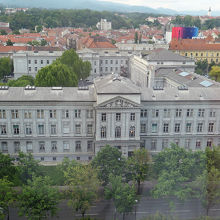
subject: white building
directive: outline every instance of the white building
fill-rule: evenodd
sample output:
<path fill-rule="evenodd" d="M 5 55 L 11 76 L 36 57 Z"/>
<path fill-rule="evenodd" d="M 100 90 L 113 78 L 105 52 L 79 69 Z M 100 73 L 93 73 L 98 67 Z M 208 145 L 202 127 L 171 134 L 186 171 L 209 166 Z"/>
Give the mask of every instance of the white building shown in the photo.
<path fill-rule="evenodd" d="M 143 87 L 137 87 L 130 79 L 115 75 L 110 75 L 97 78 L 92 86 L 77 88 L 62 88 L 58 87 L 52 88 L 36 87 L 16 88 L 0 87 L 0 150 L 4 153 L 8 153 L 14 157 L 18 156 L 18 151 L 31 152 L 35 158 L 48 163 L 57 163 L 65 157 L 84 161 L 91 160 L 102 147 L 108 144 L 121 150 L 124 157 L 132 155 L 133 151 L 141 146 L 146 148 L 152 153 L 158 152 L 165 148 L 170 146 L 170 143 L 175 143 L 187 149 L 198 150 L 215 145 L 220 145 L 220 84 L 206 86 L 185 88 L 184 90 L 178 87 L 159 89 Z"/>
<path fill-rule="evenodd" d="M 101 21 L 97 23 L 96 27 L 100 30 L 102 30 L 107 31 L 112 29 L 112 25 L 110 21 L 109 23 L 106 19 L 101 19 Z"/>
<path fill-rule="evenodd" d="M 39 70 L 44 67 L 50 64 L 62 55 L 63 51 L 17 51 L 19 52 L 13 54 L 14 75 L 15 80 L 16 79 L 24 75 L 29 75 L 35 77 L 38 71 Z"/>

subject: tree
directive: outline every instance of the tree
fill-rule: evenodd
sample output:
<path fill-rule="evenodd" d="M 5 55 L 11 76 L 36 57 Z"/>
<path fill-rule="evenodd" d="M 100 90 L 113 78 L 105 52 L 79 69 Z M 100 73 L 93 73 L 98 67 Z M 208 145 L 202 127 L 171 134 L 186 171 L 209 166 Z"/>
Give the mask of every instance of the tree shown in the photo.
<path fill-rule="evenodd" d="M 9 58 L 11 57 L 3 57 L 1 58 L 0 59 L 0 80 L 4 78 L 6 76 L 10 75 L 13 71 L 13 63 L 11 59 Z"/>
<path fill-rule="evenodd" d="M 99 187 L 100 184 L 98 179 L 96 170 L 91 167 L 93 166 L 89 165 L 84 165 L 78 164 L 80 165 L 68 167 L 66 172 L 65 170 L 64 175 L 66 179 L 66 182 L 70 187 L 69 193 L 70 199 L 68 203 L 71 207 L 73 207 L 74 211 L 78 212 L 79 211 L 83 217 L 94 201 L 96 200 Z"/>
<path fill-rule="evenodd" d="M 21 33 L 20 34 L 19 30 L 14 30 L 12 34 L 15 35 L 20 35 Z"/>
<path fill-rule="evenodd" d="M 0 179 L 4 179 L 2 178 L 7 177 L 8 181 L 13 181 L 17 172 L 17 170 L 13 163 L 14 159 L 12 158 L 8 155 L 2 154 L 0 151 Z"/>
<path fill-rule="evenodd" d="M 220 82 L 220 66 L 212 66 L 211 70 L 209 74 L 209 76 L 213 79 L 218 82 Z"/>
<path fill-rule="evenodd" d="M 42 39 L 40 43 L 40 46 L 45 46 L 49 43 L 44 39 Z"/>
<path fill-rule="evenodd" d="M 210 208 L 220 203 L 220 171 L 213 166 L 212 166 L 210 170 L 205 170 L 202 175 L 197 178 L 193 185 L 195 191 L 197 196 L 206 210 L 206 215 L 208 216 Z"/>
<path fill-rule="evenodd" d="M 15 193 L 12 188 L 13 184 L 12 182 L 8 181 L 9 180 L 6 177 L 0 178 L 0 219 L 4 220 L 7 215 L 7 219 L 9 220 L 9 206 L 14 202 L 15 198 Z"/>
<path fill-rule="evenodd" d="M 174 196 L 182 200 L 186 199 L 192 195 L 192 190 L 191 186 L 187 183 L 195 180 L 197 176 L 201 175 L 205 169 L 206 159 L 204 152 L 198 152 L 200 151 L 194 153 L 190 151 L 186 151 L 185 149 L 175 145 L 172 145 L 171 148 L 168 148 L 156 155 L 154 161 L 154 170 L 155 174 L 158 178 L 157 183 L 152 192 L 153 196 L 157 198 L 161 197 Z"/>
<path fill-rule="evenodd" d="M 6 41 L 6 46 L 13 46 L 14 43 L 9 39 Z"/>
<path fill-rule="evenodd" d="M 136 202 L 136 194 L 134 185 L 130 186 L 128 183 L 124 183 L 121 176 L 115 176 L 111 174 L 109 177 L 109 183 L 105 189 L 105 195 L 107 199 L 113 199 L 113 201 L 117 211 L 118 212 L 123 214 L 123 220 L 125 219 L 125 215 L 131 211 Z"/>
<path fill-rule="evenodd" d="M 30 76 L 25 75 L 21 77 L 16 80 L 9 80 L 7 84 L 8 86 L 13 87 L 24 87 L 28 85 L 33 86 L 34 86 L 35 79 L 31 76 Z"/>
<path fill-rule="evenodd" d="M 7 35 L 7 32 L 3 29 L 0 30 L 0 35 Z"/>
<path fill-rule="evenodd" d="M 150 156 L 147 150 L 143 148 L 137 149 L 139 150 L 134 151 L 134 155 L 127 160 L 128 170 L 128 175 L 132 176 L 131 177 L 131 179 L 133 179 L 137 182 L 138 186 L 138 193 L 140 193 L 140 185 L 142 180 L 143 182 L 146 178 L 149 168 Z"/>
<path fill-rule="evenodd" d="M 75 86 L 77 85 L 77 77 L 74 72 L 71 72 L 69 68 L 65 65 L 58 61 L 56 61 L 50 65 L 45 67 L 38 71 L 37 75 L 36 76 L 35 85 L 38 86 L 43 87 L 62 86 L 64 87 Z"/>
<path fill-rule="evenodd" d="M 106 145 L 105 147 L 101 149 L 93 160 L 92 162 L 92 166 L 98 170 L 98 177 L 100 181 L 101 181 L 103 185 L 107 185 L 109 181 L 109 175 L 112 174 L 116 176 L 117 175 L 122 175 L 125 168 L 125 160 L 122 156 L 122 153 L 116 148 Z"/>
<path fill-rule="evenodd" d="M 135 32 L 135 34 L 134 38 L 135 44 L 138 44 L 138 32 Z"/>
<path fill-rule="evenodd" d="M 51 215 L 52 216 L 56 215 L 59 198 L 58 190 L 53 187 L 52 189 L 49 177 L 33 177 L 33 179 L 27 181 L 27 185 L 23 185 L 21 194 L 18 196 L 19 216 L 24 216 L 29 220 L 39 220 L 47 218 Z"/>
<path fill-rule="evenodd" d="M 36 161 L 33 157 L 31 153 L 27 154 L 23 153 L 24 152 L 19 152 L 18 163 L 18 168 L 20 176 L 21 182 L 25 184 L 29 181 L 27 180 L 32 180 L 33 176 L 37 176 L 40 175 L 40 168 L 39 161 Z"/>
<path fill-rule="evenodd" d="M 37 27 L 35 28 L 37 33 L 41 32 L 43 30 L 43 26 L 41 25 L 37 25 L 39 26 L 35 26 Z"/>
<path fill-rule="evenodd" d="M 66 65 L 70 70 L 72 75 L 76 75 L 78 80 L 87 78 L 89 75 L 91 70 L 91 66 L 90 62 L 86 61 L 83 61 L 73 49 L 72 49 L 65 51 L 59 59 L 58 59 L 61 63 Z"/>
<path fill-rule="evenodd" d="M 202 75 L 206 75 L 208 72 L 208 65 L 209 67 L 207 59 L 204 60 L 200 60 L 196 62 L 196 66 L 195 71 L 196 73 Z"/>

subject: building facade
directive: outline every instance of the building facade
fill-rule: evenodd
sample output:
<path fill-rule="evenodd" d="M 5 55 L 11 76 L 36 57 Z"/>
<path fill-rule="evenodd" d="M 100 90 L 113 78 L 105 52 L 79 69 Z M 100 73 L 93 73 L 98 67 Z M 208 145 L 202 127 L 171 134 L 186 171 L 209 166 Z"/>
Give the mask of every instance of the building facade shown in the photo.
<path fill-rule="evenodd" d="M 19 151 L 31 152 L 35 158 L 45 163 L 58 163 L 65 157 L 72 159 L 83 161 L 91 160 L 104 145 L 108 144 L 119 149 L 125 157 L 132 155 L 133 151 L 140 147 L 144 147 L 152 153 L 158 152 L 174 143 L 187 149 L 198 150 L 215 145 L 220 145 L 220 109 L 219 86 L 202 87 L 183 89 L 177 88 L 164 88 L 160 90 L 152 88 L 137 87 L 130 79 L 122 77 L 116 74 L 96 78 L 94 84 L 87 87 L 71 88 L 54 87 L 50 88 L 38 87 L 15 88 L 0 87 L 0 150 L 4 153 L 8 153 L 16 158 Z"/>

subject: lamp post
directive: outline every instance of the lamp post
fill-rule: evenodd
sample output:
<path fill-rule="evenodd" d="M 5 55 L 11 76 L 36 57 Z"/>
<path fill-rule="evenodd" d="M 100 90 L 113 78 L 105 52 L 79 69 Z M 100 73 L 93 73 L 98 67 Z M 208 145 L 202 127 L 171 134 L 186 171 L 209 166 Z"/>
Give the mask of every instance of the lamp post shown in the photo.
<path fill-rule="evenodd" d="M 136 220 L 136 211 L 138 200 L 135 200 L 135 220 Z"/>

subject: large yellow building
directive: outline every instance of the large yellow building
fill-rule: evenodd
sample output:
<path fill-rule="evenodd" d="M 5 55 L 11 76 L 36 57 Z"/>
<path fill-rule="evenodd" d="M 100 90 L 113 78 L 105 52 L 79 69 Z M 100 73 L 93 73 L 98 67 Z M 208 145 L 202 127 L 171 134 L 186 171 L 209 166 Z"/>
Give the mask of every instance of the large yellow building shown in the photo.
<path fill-rule="evenodd" d="M 169 49 L 180 54 L 180 55 L 188 57 L 193 58 L 197 61 L 202 60 L 207 60 L 209 64 L 210 63 L 214 61 L 216 64 L 220 64 L 220 42 L 214 41 L 213 39 L 207 38 L 205 39 L 184 39 L 178 40 L 174 39 L 171 41 Z"/>

